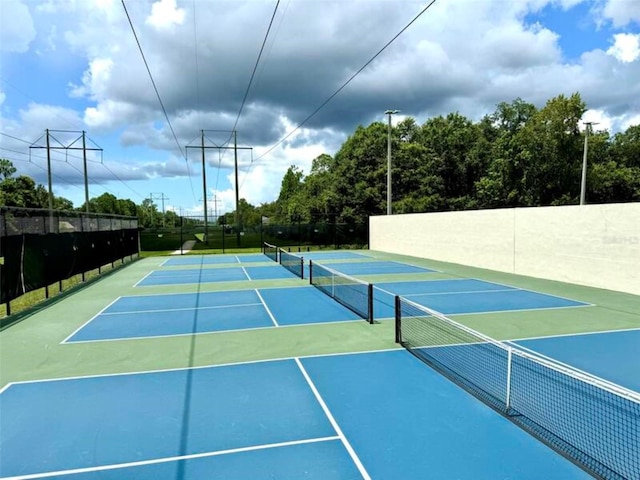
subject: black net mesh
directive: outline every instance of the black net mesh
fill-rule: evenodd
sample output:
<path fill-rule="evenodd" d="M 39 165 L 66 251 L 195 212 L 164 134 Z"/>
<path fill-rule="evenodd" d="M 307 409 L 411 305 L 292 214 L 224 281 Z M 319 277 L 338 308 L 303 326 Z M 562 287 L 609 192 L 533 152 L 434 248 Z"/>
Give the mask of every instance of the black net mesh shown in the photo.
<path fill-rule="evenodd" d="M 302 257 L 292 254 L 280 249 L 279 254 L 280 260 L 280 264 L 299 277 L 304 279 L 304 261 Z"/>
<path fill-rule="evenodd" d="M 396 339 L 416 356 L 509 418 L 514 422 L 596 476 L 609 479 L 640 479 L 640 394 L 630 391 L 531 352 L 496 341 L 456 322 L 439 313 L 396 296 Z"/>
<path fill-rule="evenodd" d="M 310 262 L 310 283 L 369 322 L 373 324 L 373 292 L 372 285 L 368 283 L 341 273 L 329 268 L 316 263 Z"/>
<path fill-rule="evenodd" d="M 264 242 L 263 245 L 263 253 L 272 260 L 276 262 L 278 262 L 278 252 L 279 248 L 277 246 Z"/>

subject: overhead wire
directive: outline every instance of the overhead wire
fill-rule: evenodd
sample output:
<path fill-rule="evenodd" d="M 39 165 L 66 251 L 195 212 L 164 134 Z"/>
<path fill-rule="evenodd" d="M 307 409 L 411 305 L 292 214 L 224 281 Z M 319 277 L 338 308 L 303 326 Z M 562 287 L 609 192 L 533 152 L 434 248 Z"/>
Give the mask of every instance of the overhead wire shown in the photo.
<path fill-rule="evenodd" d="M 228 145 L 235 132 L 244 107 L 250 91 L 257 70 L 274 21 L 281 0 L 277 0 L 277 1 L 270 19 L 267 30 L 265 34 L 255 63 L 246 89 L 237 115 L 231 132 L 231 136 L 227 142 Z M 224 156 L 224 149 L 219 159 L 218 169 L 216 179 L 215 190 L 217 190 L 219 175 L 222 159 Z"/>
<path fill-rule="evenodd" d="M 142 59 L 156 95 L 165 119 L 180 153 L 187 165 L 187 170 L 192 191 L 195 201 L 195 193 L 193 190 L 193 186 L 191 179 L 187 157 L 181 146 L 170 120 L 167 112 L 152 74 L 141 44 L 130 16 L 125 3 L 125 0 L 121 0 L 123 8 Z"/>
<path fill-rule="evenodd" d="M 104 162 L 97 162 L 89 160 L 92 163 L 98 163 L 110 173 L 117 180 L 139 197 L 143 199 L 146 197 L 135 190 L 118 176 L 115 172 L 108 168 Z M 46 159 L 47 157 L 10 149 L 5 147 L 0 147 L 0 150 L 9 151 L 13 153 L 42 159 Z M 33 143 L 24 139 L 8 134 L 4 132 L 0 132 L 1 135 L 23 143 L 31 145 Z M 97 181 L 93 178 L 88 176 L 88 179 L 92 181 L 93 184 L 97 185 L 104 190 L 114 193 L 114 192 L 102 183 Z M 11 160 L 29 163 L 36 167 L 46 171 L 48 169 L 28 160 L 13 159 Z M 82 174 L 85 174 L 67 161 L 66 163 L 72 168 Z M 73 158 L 82 159 L 82 157 L 67 155 Z M 67 181 L 62 180 L 71 185 L 77 186 Z M 58 178 L 61 177 L 53 175 Z"/>
<path fill-rule="evenodd" d="M 431 0 L 416 16 L 395 35 L 380 49 L 361 67 L 352 75 L 334 92 L 325 100 L 309 115 L 292 130 L 281 139 L 253 161 L 250 165 L 241 183 L 241 187 L 252 168 L 259 160 L 263 158 L 284 142 L 303 126 L 312 118 L 334 98 L 345 88 L 367 67 L 385 50 L 432 6 L 437 0 Z"/>

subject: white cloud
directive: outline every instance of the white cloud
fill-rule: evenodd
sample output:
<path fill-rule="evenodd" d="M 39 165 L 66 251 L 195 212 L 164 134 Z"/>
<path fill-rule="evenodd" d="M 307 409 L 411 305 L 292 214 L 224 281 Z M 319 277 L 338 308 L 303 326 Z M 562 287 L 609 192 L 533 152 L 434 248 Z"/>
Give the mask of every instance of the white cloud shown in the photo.
<path fill-rule="evenodd" d="M 614 122 L 614 119 L 602 110 L 589 110 L 584 113 L 581 124 L 579 126 L 580 130 L 583 131 L 586 129 L 586 123 L 592 123 L 592 131 L 606 130 L 610 131 Z"/>
<path fill-rule="evenodd" d="M 36 36 L 36 32 L 33 21 L 28 6 L 24 4 L 19 0 L 1 0 L 0 27 L 0 50 L 10 52 L 24 53 L 29 50 L 29 46 Z"/>
<path fill-rule="evenodd" d="M 607 50 L 608 54 L 613 56 L 622 62 L 628 63 L 633 62 L 640 57 L 640 34 L 633 34 L 621 33 L 614 35 L 614 45 Z"/>
<path fill-rule="evenodd" d="M 152 11 L 150 16 L 146 18 L 146 23 L 159 30 L 171 28 L 175 25 L 179 25 L 183 23 L 185 15 L 184 9 L 177 7 L 175 0 L 160 0 L 152 5 Z"/>
<path fill-rule="evenodd" d="M 640 23 L 640 2 L 636 0 L 608 0 L 602 10 L 602 16 L 611 21 L 615 27 L 622 27 L 634 22 Z"/>

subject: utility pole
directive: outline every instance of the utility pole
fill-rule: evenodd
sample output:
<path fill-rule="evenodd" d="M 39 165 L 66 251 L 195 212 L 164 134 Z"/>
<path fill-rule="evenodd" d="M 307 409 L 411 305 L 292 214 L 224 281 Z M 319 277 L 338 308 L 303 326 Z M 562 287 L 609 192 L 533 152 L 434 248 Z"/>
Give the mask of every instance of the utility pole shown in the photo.
<path fill-rule="evenodd" d="M 238 166 L 237 139 L 237 131 L 233 130 L 234 140 L 234 158 L 235 180 L 235 200 L 236 208 L 235 213 L 236 233 L 237 241 L 236 245 L 239 247 L 241 242 L 240 225 L 239 198 Z"/>
<path fill-rule="evenodd" d="M 169 197 L 167 197 L 162 193 L 151 193 L 150 195 L 150 199 L 153 204 L 153 199 L 157 199 L 161 200 L 162 210 L 162 226 L 165 227 L 165 200 L 169 200 Z"/>
<path fill-rule="evenodd" d="M 585 205 L 586 201 L 586 177 L 587 169 L 588 147 L 588 139 L 590 131 L 593 125 L 597 125 L 597 122 L 582 122 L 586 125 L 585 134 L 585 139 L 583 155 L 583 159 L 581 181 L 580 205 Z"/>
<path fill-rule="evenodd" d="M 392 176 L 391 153 L 391 115 L 399 113 L 399 110 L 386 110 L 385 113 L 388 117 L 388 124 L 387 167 L 387 215 L 392 215 Z"/>
<path fill-rule="evenodd" d="M 49 129 L 46 129 L 46 139 L 47 161 L 48 185 L 48 196 L 49 218 L 49 232 L 53 232 L 53 199 L 52 182 L 51 161 L 50 142 Z"/>
<path fill-rule="evenodd" d="M 85 209 L 86 213 L 89 213 L 89 199 L 88 180 L 86 143 L 86 134 L 84 130 L 82 132 L 82 140 L 83 162 L 84 177 L 85 193 Z"/>
<path fill-rule="evenodd" d="M 101 152 L 104 150 L 97 145 L 95 147 L 87 148 L 86 143 L 86 131 L 59 130 L 55 130 L 45 129 L 46 142 L 44 146 L 35 145 L 41 137 L 37 141 L 30 145 L 29 149 L 40 149 L 45 148 L 47 152 L 48 191 L 49 195 L 50 229 L 53 229 L 53 197 L 52 182 L 51 159 L 51 150 L 64 150 L 67 152 L 70 150 L 82 150 L 83 154 L 84 177 L 85 193 L 85 211 L 89 212 L 88 174 L 87 169 L 87 151 L 97 151 Z M 61 143 L 57 138 L 52 135 L 52 132 L 57 133 L 70 134 L 81 134 L 70 143 L 66 144 Z M 82 147 L 77 147 L 73 146 L 82 138 Z M 57 146 L 51 146 L 51 138 L 57 143 Z M 94 145 L 96 144 L 89 139 Z"/>
<path fill-rule="evenodd" d="M 211 197 L 211 201 L 214 205 L 214 215 L 215 221 L 217 224 L 218 216 L 218 212 L 217 205 L 220 200 L 218 199 L 216 194 L 214 192 Z"/>
<path fill-rule="evenodd" d="M 201 130 L 201 152 L 202 174 L 203 181 L 204 221 L 204 236 L 205 244 L 208 245 L 208 223 L 207 206 L 206 183 L 206 168 L 205 157 L 204 134 L 204 130 Z"/>
<path fill-rule="evenodd" d="M 201 143 L 198 147 L 187 145 L 185 149 L 196 148 L 201 149 L 202 155 L 203 183 L 204 213 L 205 211 L 205 243 L 207 243 L 206 238 L 208 232 L 207 227 L 207 207 L 206 203 L 207 195 L 206 189 L 205 162 L 205 149 L 216 149 L 221 150 L 234 149 L 235 185 L 236 215 L 235 219 L 237 232 L 237 245 L 240 245 L 239 203 L 239 193 L 238 170 L 238 150 L 253 150 L 253 147 L 237 147 L 237 133 L 235 130 L 231 131 L 219 130 L 201 130 Z M 233 147 L 214 145 L 216 146 L 205 146 L 204 141 L 204 131 L 223 132 L 231 132 L 234 138 L 234 143 Z"/>

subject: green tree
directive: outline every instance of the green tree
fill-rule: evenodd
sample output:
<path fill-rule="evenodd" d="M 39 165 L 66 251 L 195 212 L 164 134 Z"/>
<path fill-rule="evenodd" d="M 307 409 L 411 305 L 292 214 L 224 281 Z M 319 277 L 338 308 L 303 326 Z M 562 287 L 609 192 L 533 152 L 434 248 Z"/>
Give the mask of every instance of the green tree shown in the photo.
<path fill-rule="evenodd" d="M 4 180 L 12 176 L 16 173 L 17 169 L 13 166 L 12 162 L 4 158 L 0 158 L 0 175 L 3 181 Z"/>

